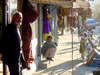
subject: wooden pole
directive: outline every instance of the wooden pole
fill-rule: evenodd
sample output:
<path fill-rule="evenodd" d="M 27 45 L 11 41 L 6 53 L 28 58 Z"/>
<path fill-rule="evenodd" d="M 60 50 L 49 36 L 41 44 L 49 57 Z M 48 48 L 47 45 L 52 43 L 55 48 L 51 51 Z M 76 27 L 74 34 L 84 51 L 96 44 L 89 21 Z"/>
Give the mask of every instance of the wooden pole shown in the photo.
<path fill-rule="evenodd" d="M 73 62 L 73 28 L 71 32 L 72 36 L 72 75 L 74 75 L 74 71 L 73 68 L 74 68 L 73 65 L 74 67 Z M 73 26 L 73 0 L 72 1 L 72 8 L 71 12 L 72 18 L 72 28 Z"/>
<path fill-rule="evenodd" d="M 73 74 L 74 70 L 73 72 L 73 65 L 74 67 L 73 62 L 73 31 L 72 33 L 72 75 L 75 75 Z"/>
<path fill-rule="evenodd" d="M 74 70 L 73 69 L 74 69 L 73 65 L 74 67 L 73 55 L 74 54 L 73 51 L 73 34 L 74 30 L 75 29 L 71 28 L 71 33 L 72 39 L 71 37 L 72 40 L 72 75 L 74 75 Z"/>

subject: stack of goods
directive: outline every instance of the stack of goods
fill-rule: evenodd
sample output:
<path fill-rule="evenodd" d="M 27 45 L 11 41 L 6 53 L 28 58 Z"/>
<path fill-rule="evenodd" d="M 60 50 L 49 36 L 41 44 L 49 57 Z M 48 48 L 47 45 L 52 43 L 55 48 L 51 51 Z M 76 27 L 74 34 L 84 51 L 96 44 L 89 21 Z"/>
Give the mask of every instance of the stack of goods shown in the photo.
<path fill-rule="evenodd" d="M 92 67 L 99 67 L 100 63 L 100 52 L 95 49 L 93 50 L 92 51 L 89 55 L 87 62 L 88 65 Z"/>

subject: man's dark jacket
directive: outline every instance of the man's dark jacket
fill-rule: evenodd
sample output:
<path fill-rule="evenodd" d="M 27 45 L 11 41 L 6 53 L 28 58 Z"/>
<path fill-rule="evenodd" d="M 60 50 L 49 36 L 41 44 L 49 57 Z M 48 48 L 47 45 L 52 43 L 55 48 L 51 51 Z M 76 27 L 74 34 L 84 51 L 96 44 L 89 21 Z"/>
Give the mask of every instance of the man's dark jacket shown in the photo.
<path fill-rule="evenodd" d="M 3 58 L 2 59 L 4 63 L 8 64 L 11 63 L 9 64 L 18 63 L 19 62 L 20 54 L 20 49 L 21 51 L 20 44 L 20 40 L 21 42 L 19 35 L 15 24 L 13 23 L 12 23 L 8 25 L 5 30 L 5 34 L 3 35 L 5 35 L 3 39 Z"/>

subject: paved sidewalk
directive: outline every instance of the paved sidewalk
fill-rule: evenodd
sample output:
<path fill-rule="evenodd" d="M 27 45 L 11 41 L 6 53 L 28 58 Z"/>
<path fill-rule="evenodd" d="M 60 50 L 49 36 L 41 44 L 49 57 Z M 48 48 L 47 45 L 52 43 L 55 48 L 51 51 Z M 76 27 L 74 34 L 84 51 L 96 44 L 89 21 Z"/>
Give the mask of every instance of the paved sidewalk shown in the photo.
<path fill-rule="evenodd" d="M 42 64 L 42 66 L 40 66 L 38 71 L 32 74 L 33 75 L 72 75 L 72 40 L 71 35 L 70 33 L 66 33 L 65 35 L 61 36 L 59 36 L 59 43 L 57 49 L 56 55 L 54 59 L 54 62 L 48 63 L 50 62 L 42 62 L 43 61 L 45 60 L 40 61 L 43 63 Z M 79 52 L 79 40 L 76 34 L 74 34 L 73 39 L 74 40 L 73 45 L 74 43 L 73 49 L 74 53 L 73 54 L 74 54 L 73 59 L 74 57 L 73 66 L 74 64 L 74 68 L 73 71 L 74 69 L 73 75 L 93 75 L 92 72 L 92 71 L 97 70 L 99 69 L 94 67 L 90 67 L 88 66 L 83 64 L 82 61 L 81 56 Z M 46 66 L 47 63 L 47 68 L 42 68 L 45 66 Z"/>

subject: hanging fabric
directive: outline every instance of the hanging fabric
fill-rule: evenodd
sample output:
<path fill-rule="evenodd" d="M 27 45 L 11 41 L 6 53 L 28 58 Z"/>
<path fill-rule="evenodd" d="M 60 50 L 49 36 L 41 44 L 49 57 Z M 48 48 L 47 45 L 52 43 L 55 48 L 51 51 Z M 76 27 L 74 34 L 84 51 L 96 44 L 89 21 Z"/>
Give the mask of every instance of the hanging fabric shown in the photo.
<path fill-rule="evenodd" d="M 31 23 L 25 23 L 24 21 L 22 29 L 22 32 L 23 36 L 22 34 L 23 46 L 22 45 L 23 50 L 25 59 L 27 62 L 31 62 L 30 59 L 32 59 L 32 40 L 31 42 L 32 38 L 32 30 Z"/>
<path fill-rule="evenodd" d="M 69 24 L 71 28 L 73 24 L 72 20 L 72 16 L 69 16 Z"/>
<path fill-rule="evenodd" d="M 28 22 L 31 23 L 35 21 L 39 16 L 39 14 L 34 8 L 31 4 L 32 3 L 27 2 L 29 3 L 24 2 L 23 5 L 22 14 L 23 12 L 23 20 Z"/>
<path fill-rule="evenodd" d="M 77 17 L 75 16 L 71 17 L 73 16 L 69 16 L 69 23 L 70 27 L 76 28 L 77 26 Z"/>
<path fill-rule="evenodd" d="M 32 30 L 32 22 L 34 22 L 39 16 L 39 14 L 30 3 L 26 0 L 23 2 L 23 6 L 22 11 L 23 17 L 22 30 L 22 39 L 23 45 L 22 46 L 23 52 L 25 59 L 25 60 L 27 64 L 27 68 L 30 69 L 30 65 L 34 60 L 34 58 L 32 56 L 32 33 L 33 35 Z"/>
<path fill-rule="evenodd" d="M 63 23 L 62 14 L 60 13 L 58 13 L 58 30 L 61 31 L 62 29 Z"/>
<path fill-rule="evenodd" d="M 50 12 L 48 8 L 46 7 L 48 6 L 44 6 L 43 9 L 43 40 L 46 40 L 47 38 L 47 36 L 51 35 L 50 20 Z"/>

